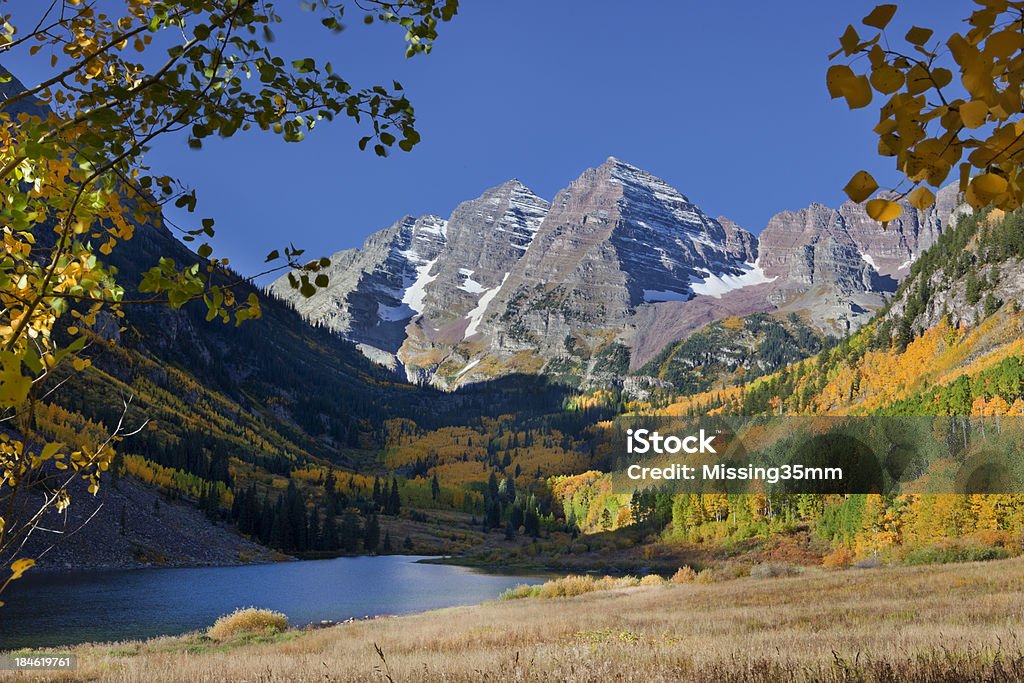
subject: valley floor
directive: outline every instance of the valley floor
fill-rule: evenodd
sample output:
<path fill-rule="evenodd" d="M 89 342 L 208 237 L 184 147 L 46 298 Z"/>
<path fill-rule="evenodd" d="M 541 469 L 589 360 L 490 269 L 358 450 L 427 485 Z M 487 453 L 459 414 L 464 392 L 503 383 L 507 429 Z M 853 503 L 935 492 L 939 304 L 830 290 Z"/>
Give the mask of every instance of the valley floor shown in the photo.
<path fill-rule="evenodd" d="M 983 563 L 832 571 L 809 569 L 799 577 L 766 579 L 743 578 L 719 583 L 647 586 L 592 593 L 573 598 L 523 599 L 345 624 L 322 630 L 288 632 L 264 639 L 218 643 L 198 634 L 133 643 L 83 645 L 73 649 L 81 662 L 73 680 L 134 681 L 487 681 L 776 681 L 780 680 L 889 681 L 1024 680 L 1024 558 Z"/>

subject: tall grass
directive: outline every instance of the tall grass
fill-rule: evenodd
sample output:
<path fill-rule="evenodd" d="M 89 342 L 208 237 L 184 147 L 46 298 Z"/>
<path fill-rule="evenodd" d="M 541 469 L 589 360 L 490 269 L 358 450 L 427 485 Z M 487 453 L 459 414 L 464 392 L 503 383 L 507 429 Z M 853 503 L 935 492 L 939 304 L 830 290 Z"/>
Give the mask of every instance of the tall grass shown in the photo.
<path fill-rule="evenodd" d="M 244 634 L 271 634 L 283 632 L 288 628 L 288 619 L 286 615 L 274 611 L 250 607 L 239 609 L 229 614 L 218 618 L 208 631 L 209 637 L 215 640 L 224 640 Z"/>
<path fill-rule="evenodd" d="M 587 575 L 570 575 L 565 577 L 554 579 L 538 585 L 520 585 L 509 589 L 502 593 L 500 599 L 507 600 L 529 598 L 550 598 L 573 597 L 592 592 L 632 587 L 641 585 L 642 580 L 632 576 L 618 577 L 605 576 L 598 578 Z"/>

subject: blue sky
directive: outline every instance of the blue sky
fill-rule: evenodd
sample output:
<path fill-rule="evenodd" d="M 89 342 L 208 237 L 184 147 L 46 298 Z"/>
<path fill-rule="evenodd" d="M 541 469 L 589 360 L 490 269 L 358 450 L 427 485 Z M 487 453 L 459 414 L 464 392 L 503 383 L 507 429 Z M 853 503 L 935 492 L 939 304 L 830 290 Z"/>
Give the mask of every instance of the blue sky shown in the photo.
<path fill-rule="evenodd" d="M 354 85 L 401 80 L 416 107 L 423 142 L 411 152 L 380 159 L 355 147 L 362 130 L 345 118 L 323 126 L 299 144 L 284 143 L 272 135 L 254 132 L 207 144 L 201 152 L 190 151 L 180 140 L 163 141 L 150 155 L 152 166 L 187 180 L 199 193 L 201 214 L 216 217 L 219 234 L 214 246 L 244 274 L 258 271 L 266 253 L 291 241 L 317 256 L 361 244 L 366 236 L 406 214 L 448 214 L 458 203 L 514 176 L 548 199 L 586 169 L 614 155 L 664 178 L 713 216 L 725 215 L 757 233 L 774 213 L 818 201 L 835 206 L 843 200 L 842 188 L 853 172 L 866 167 L 881 181 L 893 179 L 892 160 L 877 158 L 871 128 L 878 118 L 874 107 L 851 113 L 841 100 L 830 101 L 823 81 L 828 59 L 847 23 L 858 23 L 876 2 L 786 1 L 782 2 L 662 0 L 642 4 L 596 0 L 520 0 L 516 2 L 465 0 L 456 21 L 444 26 L 433 54 L 404 60 L 402 35 L 395 27 L 365 26 L 354 16 L 341 36 L 330 36 L 297 10 L 286 12 L 290 21 L 275 30 L 283 57 L 327 56 Z M 936 28 L 938 36 L 958 29 L 973 6 L 968 1 L 902 1 L 889 35 L 900 40 L 911 23 Z M 298 0 L 278 0 L 281 7 L 298 6 Z"/>

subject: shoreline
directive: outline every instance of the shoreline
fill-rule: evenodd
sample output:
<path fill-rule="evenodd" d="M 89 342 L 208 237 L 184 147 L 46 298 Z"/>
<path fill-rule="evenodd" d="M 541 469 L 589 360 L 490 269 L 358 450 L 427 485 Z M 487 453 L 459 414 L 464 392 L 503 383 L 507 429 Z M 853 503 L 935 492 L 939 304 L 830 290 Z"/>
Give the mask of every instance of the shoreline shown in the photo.
<path fill-rule="evenodd" d="M 861 680 L 877 680 L 870 673 L 897 672 L 899 680 L 923 680 L 929 672 L 946 674 L 931 680 L 1016 680 L 992 675 L 995 664 L 1013 665 L 1012 672 L 1022 673 L 1019 648 L 1007 639 L 1007 631 L 1019 629 L 1024 598 L 1020 558 L 985 562 L 809 572 L 789 577 L 749 577 L 705 583 L 640 585 L 566 597 L 500 600 L 291 629 L 280 633 L 244 634 L 217 640 L 202 631 L 149 639 L 83 643 L 48 650 L 77 655 L 78 671 L 59 680 L 119 681 L 266 680 L 312 680 L 328 671 L 336 682 L 372 679 L 385 657 L 394 680 L 442 679 L 457 681 L 515 678 L 526 681 L 558 680 L 590 674 L 587 679 L 702 680 L 820 680 L 833 671 L 837 656 Z M 737 673 L 757 669 L 771 675 L 756 679 L 739 678 Z M 516 623 L 514 634 L 494 625 Z M 949 660 L 949 651 L 963 656 Z"/>

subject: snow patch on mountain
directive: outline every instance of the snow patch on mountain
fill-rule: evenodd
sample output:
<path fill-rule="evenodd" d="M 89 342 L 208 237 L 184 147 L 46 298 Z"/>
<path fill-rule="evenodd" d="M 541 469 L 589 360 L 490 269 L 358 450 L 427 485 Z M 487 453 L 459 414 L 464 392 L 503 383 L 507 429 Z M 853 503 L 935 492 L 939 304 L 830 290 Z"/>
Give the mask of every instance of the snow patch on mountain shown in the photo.
<path fill-rule="evenodd" d="M 472 278 L 475 271 L 464 268 L 459 268 L 459 274 L 463 279 L 461 283 L 458 287 L 461 290 L 473 294 L 480 294 L 488 290 L 483 285 Z"/>
<path fill-rule="evenodd" d="M 480 298 L 476 307 L 469 312 L 467 316 L 469 320 L 465 333 L 464 338 L 467 338 L 477 333 L 481 322 L 488 306 L 508 279 L 509 275 L 507 272 L 498 286 L 485 291 Z"/>
<path fill-rule="evenodd" d="M 415 280 L 407 288 L 402 298 L 402 302 L 417 313 L 423 312 L 424 301 L 426 294 L 425 287 L 436 278 L 437 274 L 431 276 L 430 271 L 437 262 L 436 258 L 422 264 L 417 268 Z"/>
<path fill-rule="evenodd" d="M 754 263 L 744 263 L 741 268 L 746 272 L 740 275 L 708 273 L 706 277 L 691 282 L 691 289 L 694 294 L 720 298 L 724 293 L 747 287 L 774 281 L 776 277 L 768 278 L 756 260 Z"/>
<path fill-rule="evenodd" d="M 458 372 L 455 376 L 455 378 L 460 377 L 471 370 L 475 367 L 481 362 L 480 358 L 474 360 L 469 363 Z"/>

